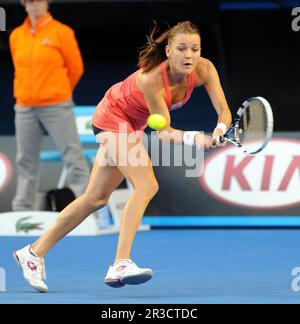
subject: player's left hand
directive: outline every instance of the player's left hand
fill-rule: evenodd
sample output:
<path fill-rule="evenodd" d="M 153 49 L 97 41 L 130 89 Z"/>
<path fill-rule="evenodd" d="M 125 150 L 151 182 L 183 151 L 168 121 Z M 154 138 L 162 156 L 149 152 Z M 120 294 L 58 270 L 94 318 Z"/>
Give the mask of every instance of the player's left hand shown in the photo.
<path fill-rule="evenodd" d="M 218 137 L 222 136 L 223 134 L 222 130 L 217 128 L 214 132 L 212 136 L 213 142 L 214 144 L 215 142 L 215 144 L 214 148 L 219 147 L 223 147 L 228 143 L 225 141 L 222 143 L 220 143 L 217 141 Z"/>

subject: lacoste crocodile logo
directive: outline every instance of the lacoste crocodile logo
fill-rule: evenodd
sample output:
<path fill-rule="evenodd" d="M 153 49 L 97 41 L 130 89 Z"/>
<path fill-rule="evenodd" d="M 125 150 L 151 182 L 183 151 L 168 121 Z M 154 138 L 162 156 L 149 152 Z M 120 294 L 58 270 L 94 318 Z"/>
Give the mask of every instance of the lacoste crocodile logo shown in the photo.
<path fill-rule="evenodd" d="M 35 223 L 25 222 L 31 218 L 32 217 L 24 217 L 20 219 L 19 219 L 16 224 L 16 230 L 18 233 L 21 232 L 25 232 L 26 234 L 30 231 L 35 230 L 42 230 L 44 229 L 40 226 L 44 224 L 42 223 Z"/>

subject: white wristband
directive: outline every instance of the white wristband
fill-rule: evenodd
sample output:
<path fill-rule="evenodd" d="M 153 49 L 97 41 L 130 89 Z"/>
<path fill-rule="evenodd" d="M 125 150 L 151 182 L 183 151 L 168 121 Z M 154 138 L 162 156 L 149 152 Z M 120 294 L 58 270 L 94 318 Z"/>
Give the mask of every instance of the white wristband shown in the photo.
<path fill-rule="evenodd" d="M 195 145 L 195 137 L 198 133 L 199 134 L 201 133 L 197 131 L 185 131 L 183 134 L 183 143 L 186 145 L 191 145 L 189 146 Z"/>
<path fill-rule="evenodd" d="M 221 123 L 217 124 L 217 125 L 214 131 L 217 129 L 223 130 L 222 131 L 223 135 L 226 133 L 227 129 L 227 127 L 225 123 Z"/>

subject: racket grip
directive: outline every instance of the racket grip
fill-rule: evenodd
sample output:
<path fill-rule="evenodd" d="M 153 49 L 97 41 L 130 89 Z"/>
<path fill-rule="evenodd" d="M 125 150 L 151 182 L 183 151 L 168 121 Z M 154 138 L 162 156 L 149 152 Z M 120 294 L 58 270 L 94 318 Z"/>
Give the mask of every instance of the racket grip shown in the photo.
<path fill-rule="evenodd" d="M 217 137 L 217 138 L 213 140 L 213 146 L 217 146 L 216 145 L 224 143 L 225 139 L 223 136 L 221 136 Z"/>

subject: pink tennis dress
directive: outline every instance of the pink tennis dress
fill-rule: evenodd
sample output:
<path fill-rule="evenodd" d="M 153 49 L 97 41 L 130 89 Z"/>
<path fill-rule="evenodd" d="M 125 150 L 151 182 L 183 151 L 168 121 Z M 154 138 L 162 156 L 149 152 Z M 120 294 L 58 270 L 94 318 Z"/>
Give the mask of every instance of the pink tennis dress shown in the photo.
<path fill-rule="evenodd" d="M 136 79 L 140 70 L 138 70 L 125 79 L 125 80 L 114 85 L 108 90 L 103 98 L 98 105 L 93 116 L 92 122 L 94 126 L 105 131 L 124 132 L 142 131 L 146 128 L 147 124 L 146 120 L 150 113 L 143 94 L 138 88 L 136 84 Z M 195 81 L 195 73 L 194 71 L 189 75 L 187 92 L 185 98 L 181 101 L 172 105 L 168 78 L 166 68 L 166 61 L 160 64 L 164 81 L 165 91 L 165 100 L 169 111 L 177 109 L 183 106 L 188 100 L 193 92 Z"/>

